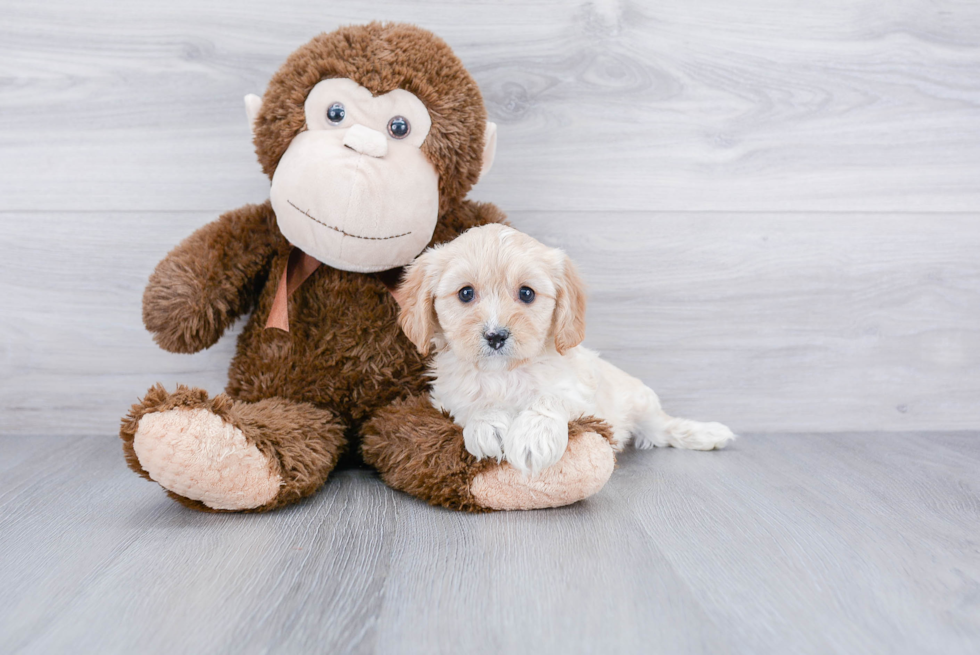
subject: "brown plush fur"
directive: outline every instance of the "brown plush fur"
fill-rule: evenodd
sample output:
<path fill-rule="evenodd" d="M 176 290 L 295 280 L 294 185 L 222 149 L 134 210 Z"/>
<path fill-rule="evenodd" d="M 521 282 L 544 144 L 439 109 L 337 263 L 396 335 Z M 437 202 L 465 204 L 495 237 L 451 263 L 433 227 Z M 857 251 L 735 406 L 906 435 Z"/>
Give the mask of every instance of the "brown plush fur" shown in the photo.
<path fill-rule="evenodd" d="M 470 484 L 474 475 L 493 464 L 493 460 L 477 461 L 465 448 L 461 428 L 446 415 L 433 407 L 426 396 L 415 396 L 394 403 L 380 411 L 362 430 L 362 451 L 365 461 L 380 471 L 383 479 L 387 484 L 433 504 L 466 511 L 487 511 L 477 503 L 470 492 Z"/>
<path fill-rule="evenodd" d="M 569 440 L 589 432 L 598 434 L 604 438 L 611 444 L 613 444 L 612 427 L 603 420 L 590 416 L 574 420 L 569 423 Z"/>
<path fill-rule="evenodd" d="M 279 472 L 286 482 L 280 495 L 262 510 L 272 509 L 311 493 L 322 485 L 343 448 L 331 442 L 324 466 L 317 439 L 293 440 L 300 432 L 282 432 L 283 426 L 292 425 L 287 409 L 296 404 L 313 409 L 322 408 L 336 425 L 329 441 L 342 440 L 345 429 L 357 434 L 361 424 L 376 411 L 400 398 L 425 392 L 427 384 L 423 359 L 397 326 L 398 305 L 379 276 L 351 273 L 322 265 L 289 299 L 290 332 L 263 329 L 276 291 L 275 284 L 287 262 L 291 245 L 279 233 L 269 202 L 230 212 L 188 237 L 157 266 L 144 295 L 145 324 L 162 346 L 176 352 L 192 352 L 210 346 L 240 313 L 256 306 L 238 341 L 237 352 L 231 363 L 226 394 L 209 401 L 204 391 L 181 387 L 172 395 L 157 386 L 125 417 L 121 434 L 129 467 L 146 477 L 133 452 L 132 442 L 140 417 L 148 411 L 163 411 L 177 407 L 205 407 L 240 429 L 264 453 L 287 465 Z M 504 220 L 503 214 L 492 205 L 463 201 L 441 218 L 432 242 L 448 241 L 474 225 Z M 263 419 L 253 428 L 238 418 L 250 416 L 250 402 Z M 253 248 L 234 243 L 242 228 Z M 202 509 L 202 504 L 170 493 L 186 506 Z M 234 400 L 235 413 L 222 411 L 226 400 Z M 303 462 L 314 474 L 310 478 Z"/>
<path fill-rule="evenodd" d="M 177 353 L 194 353 L 213 345 L 235 318 L 251 310 L 267 276 L 272 254 L 278 249 L 288 251 L 289 246 L 277 228 L 269 201 L 260 205 L 248 205 L 226 213 L 217 220 L 197 230 L 160 262 L 151 276 L 143 298 L 143 321 L 157 343 L 166 350 Z"/>
<path fill-rule="evenodd" d="M 238 341 L 225 394 L 210 399 L 205 391 L 181 386 L 172 394 L 157 385 L 124 417 L 121 431 L 127 463 L 146 478 L 132 447 L 142 415 L 177 408 L 204 408 L 236 427 L 266 456 L 284 482 L 280 495 L 258 511 L 291 503 L 321 487 L 351 437 L 365 433 L 364 454 L 389 484 L 437 504 L 472 511 L 483 511 L 469 492 L 469 480 L 495 462 L 477 462 L 465 450 L 459 428 L 421 399 L 427 388 L 423 359 L 397 326 L 398 306 L 384 282 L 391 284 L 392 272 L 375 275 L 352 273 L 321 265 L 288 300 L 290 332 L 264 329 L 291 246 L 280 233 L 270 202 L 230 211 L 185 239 L 156 267 L 144 295 L 143 322 L 163 349 L 181 353 L 196 352 L 212 345 L 237 317 L 253 311 Z M 270 83 L 255 125 L 255 147 L 264 171 L 271 177 L 291 140 L 305 127 L 303 106 L 308 93 L 321 79 L 347 76 L 378 95 L 400 87 L 414 93 L 427 106 L 433 122 L 422 149 L 439 174 L 440 214 L 431 244 L 449 241 L 470 227 L 505 219 L 496 207 L 463 199 L 480 174 L 486 115 L 477 86 L 445 43 L 428 32 L 411 26 L 372 24 L 321 35 L 292 54 Z M 204 504 L 170 494 L 189 507 L 206 511 Z M 605 430 L 586 421 L 590 429 Z"/>

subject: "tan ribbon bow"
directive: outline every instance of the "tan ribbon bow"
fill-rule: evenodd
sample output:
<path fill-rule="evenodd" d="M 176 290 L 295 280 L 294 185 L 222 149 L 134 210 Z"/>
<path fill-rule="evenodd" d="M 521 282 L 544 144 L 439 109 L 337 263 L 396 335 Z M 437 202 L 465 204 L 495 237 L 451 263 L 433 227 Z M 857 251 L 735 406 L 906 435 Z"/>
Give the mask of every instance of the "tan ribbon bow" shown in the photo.
<path fill-rule="evenodd" d="M 276 328 L 289 332 L 288 305 L 288 297 L 321 265 L 319 261 L 294 246 L 288 258 L 288 262 L 283 271 L 265 328 Z"/>
<path fill-rule="evenodd" d="M 275 328 L 289 332 L 288 306 L 288 299 L 322 263 L 294 246 L 290 253 L 287 264 L 278 283 L 277 289 L 265 328 Z M 386 287 L 401 307 L 401 301 L 396 291 L 403 271 L 400 267 L 375 274 Z"/>

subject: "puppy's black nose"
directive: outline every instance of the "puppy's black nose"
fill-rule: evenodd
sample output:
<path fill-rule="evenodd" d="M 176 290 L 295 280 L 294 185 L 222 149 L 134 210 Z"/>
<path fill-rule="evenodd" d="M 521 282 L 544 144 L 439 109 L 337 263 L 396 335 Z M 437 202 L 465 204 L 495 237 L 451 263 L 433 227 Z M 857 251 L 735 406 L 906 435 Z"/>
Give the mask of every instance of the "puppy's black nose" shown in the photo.
<path fill-rule="evenodd" d="M 496 350 L 502 348 L 510 334 L 507 329 L 502 329 L 495 331 L 485 332 L 484 337 L 490 347 Z"/>

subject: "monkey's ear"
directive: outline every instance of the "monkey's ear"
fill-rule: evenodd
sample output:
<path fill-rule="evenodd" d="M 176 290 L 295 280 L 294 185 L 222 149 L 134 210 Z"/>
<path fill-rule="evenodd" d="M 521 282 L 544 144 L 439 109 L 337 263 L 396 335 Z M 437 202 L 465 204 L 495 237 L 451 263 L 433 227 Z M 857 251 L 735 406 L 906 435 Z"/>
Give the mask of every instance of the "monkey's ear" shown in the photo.
<path fill-rule="evenodd" d="M 559 354 L 563 354 L 568 350 L 577 346 L 583 341 L 585 336 L 586 296 L 585 286 L 574 265 L 567 255 L 563 255 L 561 271 L 556 280 L 557 284 L 556 304 L 554 312 L 554 328 L 556 347 Z"/>
<path fill-rule="evenodd" d="M 244 98 L 245 108 L 250 128 L 254 134 L 255 121 L 261 108 L 262 100 L 258 95 L 252 94 L 247 94 Z"/>
<path fill-rule="evenodd" d="M 482 179 L 488 173 L 492 166 L 495 156 L 497 141 L 497 127 L 495 123 L 487 121 L 484 139 L 484 148 L 482 158 L 482 164 L 479 179 Z"/>
<path fill-rule="evenodd" d="M 419 256 L 406 270 L 404 279 L 395 293 L 396 298 L 401 306 L 401 310 L 398 321 L 402 330 L 423 356 L 428 355 L 437 325 L 432 288 L 434 284 L 434 264 L 431 253 L 427 252 Z"/>

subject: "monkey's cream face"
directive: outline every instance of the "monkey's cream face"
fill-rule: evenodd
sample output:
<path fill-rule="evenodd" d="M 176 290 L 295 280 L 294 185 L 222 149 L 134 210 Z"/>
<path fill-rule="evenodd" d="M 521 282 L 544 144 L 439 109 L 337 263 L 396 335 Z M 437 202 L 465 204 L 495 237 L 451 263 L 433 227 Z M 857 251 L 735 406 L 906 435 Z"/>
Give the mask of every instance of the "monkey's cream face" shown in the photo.
<path fill-rule="evenodd" d="M 333 267 L 354 272 L 375 272 L 409 264 L 429 243 L 438 219 L 439 199 L 439 175 L 420 149 L 432 124 L 426 107 L 415 95 L 400 88 L 375 98 L 369 90 L 348 79 L 321 80 L 312 90 L 305 101 L 306 130 L 296 135 L 283 155 L 272 179 L 271 200 L 281 232 L 291 243 L 318 260 Z"/>

